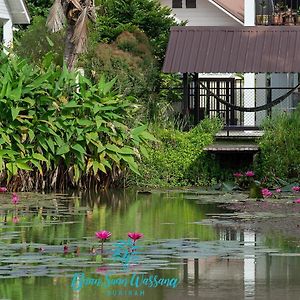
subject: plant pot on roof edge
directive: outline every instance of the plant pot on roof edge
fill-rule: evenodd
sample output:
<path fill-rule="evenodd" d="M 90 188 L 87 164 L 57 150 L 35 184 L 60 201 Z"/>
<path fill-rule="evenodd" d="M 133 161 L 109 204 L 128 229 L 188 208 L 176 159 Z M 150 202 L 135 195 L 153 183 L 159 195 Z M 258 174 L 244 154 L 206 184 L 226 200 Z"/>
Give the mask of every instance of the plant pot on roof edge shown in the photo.
<path fill-rule="evenodd" d="M 291 10 L 293 9 L 289 8 L 286 13 L 284 20 L 284 25 L 289 26 L 291 26 L 295 25 L 295 13 Z"/>
<path fill-rule="evenodd" d="M 283 23 L 283 17 L 281 13 L 275 13 L 274 15 L 273 13 L 272 19 L 272 23 L 275 25 L 282 25 Z"/>
<path fill-rule="evenodd" d="M 259 25 L 268 25 L 269 23 L 269 16 L 267 15 L 256 15 L 256 24 Z"/>
<path fill-rule="evenodd" d="M 300 5 L 297 11 L 296 20 L 296 25 L 300 25 Z"/>

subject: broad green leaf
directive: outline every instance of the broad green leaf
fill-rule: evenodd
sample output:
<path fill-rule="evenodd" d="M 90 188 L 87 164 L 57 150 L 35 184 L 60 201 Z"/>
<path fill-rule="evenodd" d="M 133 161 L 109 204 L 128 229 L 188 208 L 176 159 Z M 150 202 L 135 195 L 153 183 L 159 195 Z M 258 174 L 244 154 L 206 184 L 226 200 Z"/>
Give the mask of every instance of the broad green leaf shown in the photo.
<path fill-rule="evenodd" d="M 66 144 L 62 145 L 59 149 L 58 147 L 56 154 L 58 155 L 62 155 L 68 153 L 70 151 L 70 147 Z"/>
<path fill-rule="evenodd" d="M 41 166 L 39 162 L 35 160 L 31 160 L 31 162 L 36 168 L 37 166 L 37 168 L 39 171 L 41 175 L 43 175 L 43 171 Z"/>
<path fill-rule="evenodd" d="M 153 135 L 146 131 L 143 132 L 139 135 L 146 140 L 157 142 L 159 141 L 153 136 Z"/>
<path fill-rule="evenodd" d="M 106 149 L 112 151 L 113 152 L 120 153 L 121 151 L 121 149 L 115 145 L 111 144 L 107 144 L 106 147 Z"/>
<path fill-rule="evenodd" d="M 38 153 L 33 153 L 32 157 L 36 159 L 36 160 L 43 161 L 47 162 L 48 161 L 42 154 Z"/>
<path fill-rule="evenodd" d="M 143 132 L 147 129 L 147 125 L 143 125 L 138 127 L 137 127 L 133 129 L 132 129 L 131 133 L 133 134 L 131 135 L 138 135 Z"/>
<path fill-rule="evenodd" d="M 140 175 L 139 171 L 138 170 L 138 166 L 136 162 L 135 162 L 133 157 L 131 155 L 127 155 L 119 154 L 119 155 L 122 159 L 123 160 L 127 163 L 130 169 L 131 170 L 138 175 Z"/>
<path fill-rule="evenodd" d="M 149 154 L 146 148 L 145 147 L 140 145 L 140 147 L 139 145 L 140 151 L 141 153 L 144 157 L 149 158 Z"/>
<path fill-rule="evenodd" d="M 53 154 L 55 154 L 55 146 L 52 139 L 50 138 L 46 140 L 47 143 L 49 147 Z"/>
<path fill-rule="evenodd" d="M 19 169 L 23 170 L 32 171 L 32 168 L 27 165 L 27 163 L 23 162 L 18 162 L 17 160 L 16 164 Z"/>
<path fill-rule="evenodd" d="M 22 109 L 17 107 L 11 107 L 11 110 L 12 120 L 15 120 L 17 117 L 19 113 Z"/>
<path fill-rule="evenodd" d="M 13 175 L 17 175 L 18 169 L 15 163 L 13 162 L 8 162 L 10 163 L 6 163 L 6 167 L 9 172 Z"/>
<path fill-rule="evenodd" d="M 71 148 L 83 154 L 87 153 L 86 152 L 84 148 L 79 144 L 74 144 L 76 145 L 71 146 Z"/>

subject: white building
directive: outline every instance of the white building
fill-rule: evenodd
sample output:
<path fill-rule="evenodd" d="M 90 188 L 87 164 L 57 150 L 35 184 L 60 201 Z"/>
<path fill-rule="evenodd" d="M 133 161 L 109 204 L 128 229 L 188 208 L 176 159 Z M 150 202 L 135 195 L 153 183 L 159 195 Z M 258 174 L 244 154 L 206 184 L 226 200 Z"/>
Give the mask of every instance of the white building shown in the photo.
<path fill-rule="evenodd" d="M 265 14 L 270 14 L 265 17 L 269 18 L 269 23 L 264 25 L 274 25 L 272 22 L 272 13 L 277 0 L 270 0 L 266 1 L 268 6 L 268 12 L 261 12 L 261 0 L 160 0 L 161 4 L 165 6 L 171 7 L 174 14 L 177 19 L 183 21 L 187 21 L 187 26 L 212 27 L 222 27 L 227 28 L 234 27 L 239 28 L 248 27 L 255 27 L 257 26 L 266 28 L 266 26 L 256 25 L 256 15 Z M 244 98 L 244 107 L 250 107 L 259 106 L 265 104 L 268 100 L 266 91 L 262 89 L 267 87 L 282 88 L 273 90 L 272 99 L 273 100 L 283 95 L 289 90 L 284 87 L 292 87 L 298 84 L 298 73 L 250 73 L 242 72 L 244 80 L 244 88 L 248 88 L 247 94 Z M 249 112 L 240 117 L 240 122 L 245 126 L 259 126 L 266 115 L 267 111 L 263 111 L 255 113 Z M 274 109 L 280 109 L 289 110 L 294 109 L 295 105 L 294 97 L 290 96 L 279 105 L 275 106 Z M 210 76 L 214 78 L 228 77 L 234 77 L 234 74 L 222 74 L 218 73 L 210 74 L 202 74 L 198 76 L 202 78 Z M 295 11 L 296 2 L 290 1 L 290 4 Z M 254 91 L 254 88 L 263 88 L 260 90 Z M 201 45 L 197 52 L 201 53 Z M 278 25 L 273 29 L 280 29 Z M 266 53 L 260 53 L 261 57 Z M 241 73 L 240 69 L 235 71 Z M 298 26 L 294 26 L 296 30 Z"/>
<path fill-rule="evenodd" d="M 3 36 L 2 40 L 5 47 L 9 47 L 12 45 L 13 37 L 13 26 L 19 24 L 30 24 L 30 19 L 28 11 L 23 0 L 0 0 L 0 26 L 3 26 Z"/>

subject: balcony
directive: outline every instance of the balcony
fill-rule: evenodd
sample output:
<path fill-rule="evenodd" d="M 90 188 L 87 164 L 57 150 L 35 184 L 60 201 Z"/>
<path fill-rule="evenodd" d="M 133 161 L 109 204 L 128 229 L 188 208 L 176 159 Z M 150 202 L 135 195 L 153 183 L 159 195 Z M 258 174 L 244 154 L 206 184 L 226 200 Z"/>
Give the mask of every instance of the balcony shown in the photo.
<path fill-rule="evenodd" d="M 296 25 L 300 26 L 300 0 L 256 0 L 256 25 L 262 25 L 266 26 L 270 25 L 279 26 L 296 26 Z"/>

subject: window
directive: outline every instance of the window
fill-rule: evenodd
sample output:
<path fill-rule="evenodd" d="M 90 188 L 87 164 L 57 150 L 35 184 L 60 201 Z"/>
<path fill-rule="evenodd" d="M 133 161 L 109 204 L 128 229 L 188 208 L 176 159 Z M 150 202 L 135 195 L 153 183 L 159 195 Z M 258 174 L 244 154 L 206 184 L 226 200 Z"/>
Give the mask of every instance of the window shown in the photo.
<path fill-rule="evenodd" d="M 172 0 L 172 8 L 182 8 L 182 0 Z"/>
<path fill-rule="evenodd" d="M 196 8 L 196 0 L 186 0 L 186 8 Z"/>

